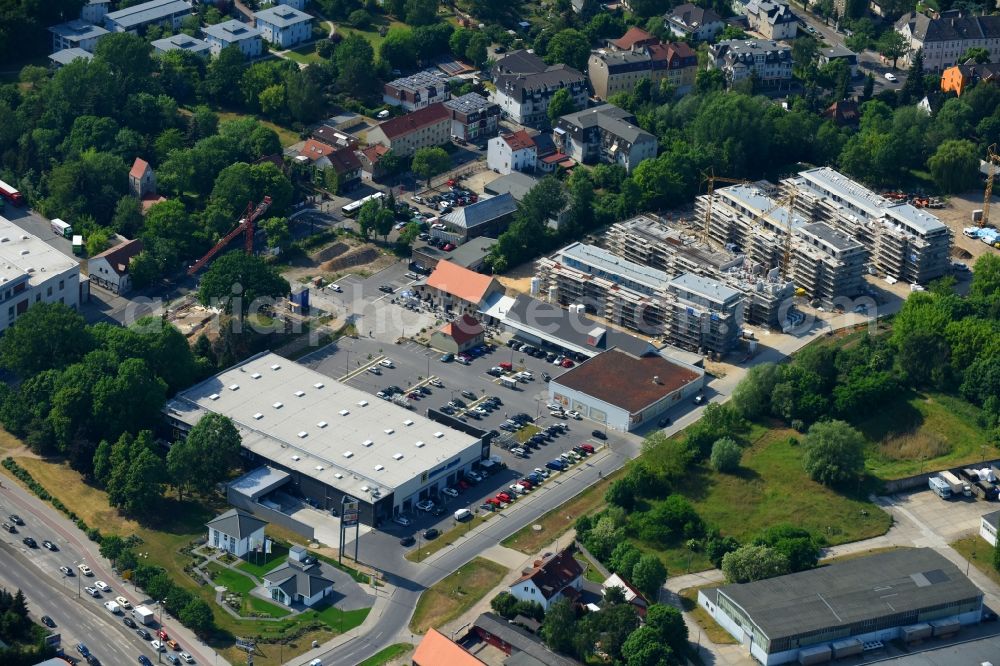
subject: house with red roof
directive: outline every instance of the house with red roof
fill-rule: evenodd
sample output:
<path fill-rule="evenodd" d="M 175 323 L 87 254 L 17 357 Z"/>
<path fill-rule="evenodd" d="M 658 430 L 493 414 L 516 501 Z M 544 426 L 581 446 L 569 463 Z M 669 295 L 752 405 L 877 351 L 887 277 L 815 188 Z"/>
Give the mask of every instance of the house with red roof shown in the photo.
<path fill-rule="evenodd" d="M 380 144 L 391 150 L 400 157 L 409 157 L 420 148 L 444 145 L 450 141 L 451 113 L 442 103 L 438 102 L 404 115 L 386 120 L 368 132 L 368 144 Z"/>
<path fill-rule="evenodd" d="M 427 632 L 417 647 L 411 659 L 413 666 L 485 666 L 485 663 L 432 627 Z"/>
<path fill-rule="evenodd" d="M 525 172 L 533 172 L 536 167 L 538 153 L 534 138 L 523 129 L 513 133 L 502 134 L 489 140 L 487 152 L 487 166 L 497 173 L 507 175 L 514 171 Z"/>
<path fill-rule="evenodd" d="M 547 611 L 552 604 L 562 597 L 576 599 L 583 584 L 583 567 L 573 555 L 573 546 L 543 559 L 535 561 L 533 567 L 524 571 L 509 587 L 509 592 L 520 601 L 537 602 Z"/>
<path fill-rule="evenodd" d="M 132 277 L 130 271 L 130 261 L 143 250 L 143 242 L 138 239 L 132 239 L 110 248 L 88 260 L 88 274 L 92 283 L 115 294 L 126 294 L 132 289 Z"/>
<path fill-rule="evenodd" d="M 147 196 L 156 194 L 156 180 L 154 171 L 146 161 L 137 157 L 132 166 L 129 173 L 129 185 L 131 193 L 141 200 Z"/>
<path fill-rule="evenodd" d="M 460 314 L 475 314 L 482 304 L 494 294 L 504 292 L 504 288 L 495 278 L 475 272 L 446 260 L 440 260 L 424 284 L 417 287 L 417 291 L 430 300 L 432 304 Z"/>
<path fill-rule="evenodd" d="M 449 352 L 455 354 L 469 350 L 483 343 L 485 336 L 485 331 L 480 322 L 469 314 L 465 314 L 452 322 L 447 323 L 431 335 L 430 346 L 435 349 L 444 352 Z"/>

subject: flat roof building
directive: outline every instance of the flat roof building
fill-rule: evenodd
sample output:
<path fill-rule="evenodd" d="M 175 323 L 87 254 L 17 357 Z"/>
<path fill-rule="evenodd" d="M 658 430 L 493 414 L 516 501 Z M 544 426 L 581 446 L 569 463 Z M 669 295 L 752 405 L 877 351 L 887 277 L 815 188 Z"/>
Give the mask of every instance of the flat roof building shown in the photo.
<path fill-rule="evenodd" d="M 191 3 L 185 0 L 150 0 L 150 1 L 109 13 L 104 16 L 105 27 L 112 32 L 128 32 L 137 33 L 152 25 L 164 25 L 176 29 L 180 26 L 181 21 L 193 11 Z"/>
<path fill-rule="evenodd" d="M 286 49 L 310 39 L 312 35 L 312 26 L 313 16 L 287 4 L 281 4 L 254 13 L 255 26 L 261 33 L 264 39 L 282 49 Z"/>
<path fill-rule="evenodd" d="M 221 23 L 209 26 L 202 29 L 206 41 L 209 45 L 212 54 L 217 56 L 223 49 L 233 45 L 237 45 L 245 57 L 250 58 L 261 56 L 263 48 L 261 31 L 247 24 L 235 19 L 231 19 Z"/>
<path fill-rule="evenodd" d="M 450 97 L 447 81 L 433 72 L 419 71 L 412 75 L 395 79 L 385 84 L 383 88 L 383 103 L 400 107 L 409 112 L 424 108 L 432 104 L 447 101 Z"/>
<path fill-rule="evenodd" d="M 154 41 L 151 43 L 154 49 L 157 54 L 164 54 L 170 51 L 178 50 L 182 50 L 191 52 L 201 56 L 207 56 L 211 53 L 211 48 L 209 44 L 203 40 L 182 33 Z"/>
<path fill-rule="evenodd" d="M 792 574 L 744 584 L 733 584 L 699 592 L 698 602 L 718 623 L 744 645 L 748 645 L 752 657 L 766 666 L 793 662 L 816 663 L 861 652 L 865 641 L 887 641 L 901 639 L 905 644 L 933 636 L 952 634 L 963 625 L 980 623 L 983 607 L 983 593 L 947 558 L 929 547 L 894 550 Z"/>
<path fill-rule="evenodd" d="M 168 420 L 181 431 L 189 430 L 209 411 L 229 417 L 242 435 L 243 457 L 289 474 L 292 478 L 283 488 L 308 499 L 321 509 L 339 509 L 344 495 L 359 499 L 361 521 L 371 525 L 412 510 L 416 502 L 437 494 L 440 489 L 454 484 L 471 465 L 489 456 L 489 444 L 476 437 L 452 429 L 272 353 L 265 351 L 178 394 L 165 407 Z"/>
<path fill-rule="evenodd" d="M 75 48 L 92 53 L 99 39 L 108 34 L 108 30 L 79 19 L 74 20 L 52 26 L 48 30 L 53 36 L 52 50 L 54 55 L 60 51 Z"/>
<path fill-rule="evenodd" d="M 615 430 L 627 432 L 658 418 L 679 402 L 700 392 L 704 384 L 704 371 L 675 359 L 669 359 L 657 353 L 635 355 L 616 349 L 610 349 L 582 363 L 549 382 L 549 397 L 551 401 Z"/>
<path fill-rule="evenodd" d="M 64 66 L 78 59 L 83 59 L 89 61 L 93 59 L 93 54 L 80 48 L 74 47 L 58 51 L 48 56 L 49 61 L 57 68 Z"/>

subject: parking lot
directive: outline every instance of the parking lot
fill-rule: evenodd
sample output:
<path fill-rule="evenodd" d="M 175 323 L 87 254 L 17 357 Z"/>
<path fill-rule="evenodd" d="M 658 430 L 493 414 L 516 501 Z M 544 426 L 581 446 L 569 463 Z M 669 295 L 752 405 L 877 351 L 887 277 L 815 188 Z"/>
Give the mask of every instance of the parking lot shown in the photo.
<path fill-rule="evenodd" d="M 997 510 L 997 503 L 980 500 L 975 497 L 956 497 L 946 500 L 925 488 L 917 492 L 894 495 L 892 508 L 908 512 L 917 524 L 928 530 L 927 534 L 916 534 L 912 537 L 915 546 L 939 546 L 941 542 L 950 543 L 971 533 L 979 533 L 981 515 Z"/>

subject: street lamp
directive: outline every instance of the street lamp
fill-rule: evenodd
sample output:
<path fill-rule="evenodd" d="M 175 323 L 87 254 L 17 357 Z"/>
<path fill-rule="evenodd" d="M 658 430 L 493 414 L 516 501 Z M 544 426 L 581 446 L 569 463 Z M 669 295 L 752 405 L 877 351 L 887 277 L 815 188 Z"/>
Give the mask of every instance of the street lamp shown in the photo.
<path fill-rule="evenodd" d="M 157 602 L 159 610 L 159 630 L 160 634 L 158 637 L 160 645 L 157 651 L 157 662 L 161 664 L 162 657 L 161 653 L 164 648 L 162 635 L 163 631 L 162 616 L 165 600 L 159 600 Z"/>

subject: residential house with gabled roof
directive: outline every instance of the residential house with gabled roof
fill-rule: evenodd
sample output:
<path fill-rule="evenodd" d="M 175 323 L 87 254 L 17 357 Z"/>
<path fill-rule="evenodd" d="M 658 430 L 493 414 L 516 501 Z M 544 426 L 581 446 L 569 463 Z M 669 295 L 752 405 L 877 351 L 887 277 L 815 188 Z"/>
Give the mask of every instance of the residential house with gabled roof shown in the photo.
<path fill-rule="evenodd" d="M 155 53 L 161 55 L 171 51 L 180 50 L 191 52 L 204 57 L 210 56 L 211 51 L 211 47 L 206 41 L 192 37 L 181 33 L 151 42 L 154 49 Z"/>
<path fill-rule="evenodd" d="M 709 68 L 722 70 L 729 86 L 752 77 L 764 88 L 779 88 L 790 83 L 792 78 L 792 52 L 790 46 L 775 41 L 757 39 L 759 40 L 726 40 L 710 45 L 708 51 L 710 58 Z"/>
<path fill-rule="evenodd" d="M 497 173 L 505 175 L 518 171 L 525 172 L 535 171 L 537 158 L 537 150 L 534 139 L 524 129 L 516 132 L 504 134 L 490 139 L 487 145 L 487 166 Z"/>
<path fill-rule="evenodd" d="M 483 343 L 486 332 L 480 322 L 469 314 L 465 315 L 445 324 L 431 335 L 430 346 L 434 349 L 455 354 L 466 351 Z"/>
<path fill-rule="evenodd" d="M 660 40 L 656 36 L 641 28 L 634 26 L 629 28 L 622 37 L 614 40 L 608 40 L 608 45 L 617 50 L 624 51 L 628 51 L 650 45 L 654 44 L 658 44 Z"/>
<path fill-rule="evenodd" d="M 150 195 L 156 195 L 156 179 L 154 171 L 146 161 L 137 157 L 134 161 L 129 173 L 129 185 L 131 193 L 141 200 Z"/>
<path fill-rule="evenodd" d="M 750 28 L 766 39 L 779 40 L 794 39 L 797 33 L 798 19 L 787 4 L 778 0 L 750 0 L 746 6 L 746 15 Z"/>
<path fill-rule="evenodd" d="M 355 152 L 361 164 L 361 174 L 363 179 L 371 181 L 379 181 L 385 174 L 384 168 L 380 164 L 380 160 L 385 154 L 389 152 L 389 148 L 380 144 L 376 144 L 367 147 L 361 150 Z"/>
<path fill-rule="evenodd" d="M 549 102 L 556 92 L 563 89 L 568 90 L 576 108 L 585 108 L 589 92 L 584 74 L 564 64 L 547 65 L 537 56 L 521 51 L 516 51 L 497 61 L 492 71 L 494 88 L 490 98 L 500 106 L 503 116 L 521 125 L 538 128 L 546 127 L 549 123 L 547 112 Z"/>
<path fill-rule="evenodd" d="M 957 10 L 941 13 L 941 18 L 934 18 L 918 12 L 907 12 L 895 22 L 895 30 L 906 38 L 910 46 L 910 52 L 898 61 L 903 67 L 910 66 L 913 55 L 919 50 L 923 51 L 924 68 L 929 72 L 940 72 L 958 63 L 963 54 L 970 48 L 985 48 L 994 62 L 1000 61 L 1000 16 L 966 16 Z"/>
<path fill-rule="evenodd" d="M 440 260 L 423 284 L 416 289 L 428 297 L 433 305 L 440 306 L 460 314 L 475 314 L 481 305 L 487 301 L 493 294 L 505 292 L 503 286 L 493 277 L 481 274 L 445 260 Z"/>
<path fill-rule="evenodd" d="M 400 107 L 409 112 L 426 107 L 432 104 L 447 101 L 450 97 L 446 80 L 431 72 L 420 71 L 412 75 L 395 79 L 385 84 L 383 88 L 383 102 L 390 105 Z"/>
<path fill-rule="evenodd" d="M 208 531 L 208 537 L 207 544 L 211 547 L 229 552 L 238 557 L 242 557 L 259 545 L 263 545 L 266 522 L 241 509 L 233 508 L 221 514 L 206 524 Z"/>
<path fill-rule="evenodd" d="M 614 573 L 602 583 L 602 591 L 605 596 L 611 588 L 616 587 L 621 589 L 624 595 L 625 601 L 635 606 L 637 613 L 642 617 L 644 617 L 649 604 L 644 595 L 636 589 L 624 579 L 616 573 Z"/>
<path fill-rule="evenodd" d="M 308 557 L 306 549 L 300 546 L 293 546 L 285 563 L 264 575 L 264 587 L 271 599 L 288 607 L 298 603 L 308 607 L 316 605 L 332 592 L 334 582 L 323 574 L 323 565 Z"/>
<path fill-rule="evenodd" d="M 130 269 L 130 261 L 143 250 L 143 242 L 138 239 L 133 239 L 112 247 L 97 255 L 88 259 L 88 274 L 92 283 L 116 294 L 126 294 L 131 290 L 132 284 Z"/>
<path fill-rule="evenodd" d="M 438 146 L 448 143 L 450 139 L 451 113 L 442 103 L 435 103 L 413 112 L 384 121 L 368 132 L 368 144 L 380 144 L 391 150 L 400 157 L 409 157 L 420 148 Z"/>
<path fill-rule="evenodd" d="M 557 122 L 553 134 L 557 149 L 580 163 L 603 163 L 618 164 L 630 172 L 642 161 L 656 156 L 658 143 L 654 136 L 637 126 L 635 115 L 608 103 L 598 106 L 562 116 Z"/>
<path fill-rule="evenodd" d="M 860 121 L 860 109 L 857 101 L 852 99 L 847 100 L 841 100 L 833 103 L 822 113 L 823 117 L 831 120 L 839 126 L 857 126 Z"/>
<path fill-rule="evenodd" d="M 955 92 L 958 97 L 969 87 L 983 82 L 993 85 L 1000 85 L 1000 64 L 990 64 L 971 63 L 950 67 L 944 70 L 941 79 L 941 92 Z"/>
<path fill-rule="evenodd" d="M 520 601 L 537 602 L 547 611 L 554 602 L 563 597 L 575 599 L 582 585 L 583 577 L 583 568 L 573 555 L 574 548 L 570 547 L 546 558 L 536 560 L 533 567 L 524 571 L 509 587 L 509 592 Z"/>
<path fill-rule="evenodd" d="M 485 666 L 485 663 L 443 634 L 431 627 L 418 645 L 411 659 L 413 666 Z"/>
<path fill-rule="evenodd" d="M 725 28 L 725 23 L 714 10 L 703 8 L 693 4 L 687 3 L 676 7 L 665 16 L 665 25 L 677 37 L 685 37 L 699 41 L 708 41 L 713 39 Z"/>

